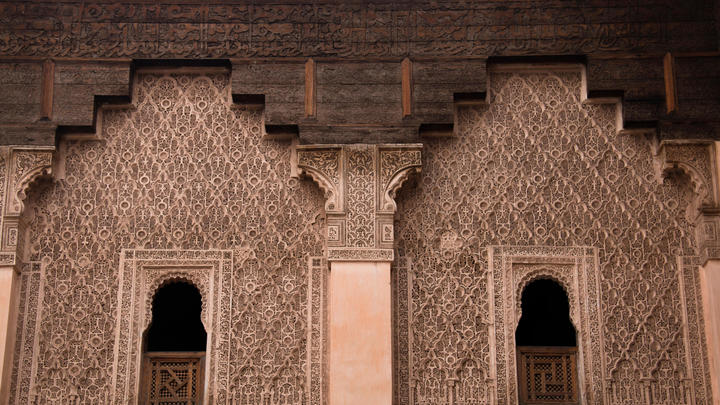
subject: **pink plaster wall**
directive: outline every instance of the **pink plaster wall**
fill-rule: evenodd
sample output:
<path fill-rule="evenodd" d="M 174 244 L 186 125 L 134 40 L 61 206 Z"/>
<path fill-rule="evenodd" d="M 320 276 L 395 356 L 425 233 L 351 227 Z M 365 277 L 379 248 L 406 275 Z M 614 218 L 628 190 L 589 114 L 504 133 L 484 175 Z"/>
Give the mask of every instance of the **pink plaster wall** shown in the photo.
<path fill-rule="evenodd" d="M 358 262 L 332 262 L 330 274 L 330 319 L 329 324 L 330 340 L 329 387 L 330 405 L 390 405 L 392 401 L 391 309 L 390 263 Z"/>

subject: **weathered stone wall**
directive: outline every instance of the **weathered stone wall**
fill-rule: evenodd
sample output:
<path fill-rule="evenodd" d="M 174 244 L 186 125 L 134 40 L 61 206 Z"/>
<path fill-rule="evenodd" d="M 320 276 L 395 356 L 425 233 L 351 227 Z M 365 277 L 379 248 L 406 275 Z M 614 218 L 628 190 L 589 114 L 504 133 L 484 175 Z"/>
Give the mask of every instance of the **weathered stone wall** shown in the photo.
<path fill-rule="evenodd" d="M 581 103 L 581 75 L 577 72 L 509 72 L 491 74 L 489 107 L 464 109 L 458 112 L 459 135 L 455 138 L 427 141 L 423 153 L 423 170 L 416 187 L 400 193 L 396 223 L 398 257 L 396 265 L 397 375 L 397 404 L 492 403 L 493 395 L 502 404 L 517 403 L 514 364 L 514 334 L 519 308 L 514 302 L 522 284 L 512 277 L 549 277 L 558 280 L 567 289 L 587 374 L 581 388 L 590 404 L 710 404 L 710 389 L 697 288 L 696 248 L 692 224 L 687 219 L 691 191 L 683 178 L 670 178 L 660 185 L 648 140 L 643 136 L 616 133 L 616 105 Z M 511 263 L 513 255 L 524 258 L 524 264 Z"/>
<path fill-rule="evenodd" d="M 311 183 L 290 178 L 290 144 L 261 140 L 262 124 L 260 113 L 231 106 L 228 73 L 211 74 L 139 74 L 135 87 L 135 108 L 105 111 L 101 141 L 68 141 L 60 145 L 65 174 L 60 179 L 40 187 L 26 201 L 28 264 L 22 273 L 22 296 L 11 404 L 24 404 L 35 394 L 40 404 L 65 403 L 75 397 L 83 404 L 127 403 L 138 393 L 131 388 L 126 400 L 117 380 L 135 380 L 124 367 L 134 361 L 124 348 L 134 346 L 122 333 L 139 304 L 130 297 L 143 286 L 131 283 L 133 268 L 127 262 L 151 255 L 140 251 L 120 257 L 123 249 L 150 249 L 155 262 L 197 266 L 202 252 L 230 251 L 231 282 L 222 284 L 229 289 L 216 296 L 220 302 L 207 310 L 217 312 L 213 359 L 226 374 L 214 376 L 213 384 L 225 388 L 210 399 L 221 403 L 230 398 L 241 404 L 263 404 L 262 394 L 276 403 L 304 403 L 309 392 L 307 376 L 318 369 L 319 362 L 308 357 L 307 342 L 308 325 L 309 257 L 323 254 L 323 197 Z M 225 345 L 220 331 L 224 331 L 233 338 Z M 131 273 L 119 275 L 120 264 Z M 139 336 L 130 334 L 131 341 L 139 341 Z"/>

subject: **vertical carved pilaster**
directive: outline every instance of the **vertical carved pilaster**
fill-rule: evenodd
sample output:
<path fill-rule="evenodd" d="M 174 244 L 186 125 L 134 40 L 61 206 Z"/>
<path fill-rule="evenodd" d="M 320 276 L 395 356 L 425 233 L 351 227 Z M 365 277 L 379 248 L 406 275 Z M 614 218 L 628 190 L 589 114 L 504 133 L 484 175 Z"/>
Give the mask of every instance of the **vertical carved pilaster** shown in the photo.
<path fill-rule="evenodd" d="M 394 240 L 393 219 L 396 208 L 394 198 L 398 190 L 410 175 L 421 171 L 421 144 L 382 144 L 378 145 L 300 145 L 296 147 L 298 173 L 307 175 L 316 181 L 325 194 L 326 199 L 328 260 L 377 261 L 392 261 Z"/>
<path fill-rule="evenodd" d="M 40 176 L 50 174 L 53 150 L 46 148 L 26 148 L 0 147 L 0 338 L 0 403 L 7 403 L 8 399 L 12 365 L 12 355 L 16 337 L 17 299 L 19 292 L 19 268 L 23 258 L 19 255 L 22 245 L 23 225 L 22 221 L 23 203 L 28 187 Z"/>

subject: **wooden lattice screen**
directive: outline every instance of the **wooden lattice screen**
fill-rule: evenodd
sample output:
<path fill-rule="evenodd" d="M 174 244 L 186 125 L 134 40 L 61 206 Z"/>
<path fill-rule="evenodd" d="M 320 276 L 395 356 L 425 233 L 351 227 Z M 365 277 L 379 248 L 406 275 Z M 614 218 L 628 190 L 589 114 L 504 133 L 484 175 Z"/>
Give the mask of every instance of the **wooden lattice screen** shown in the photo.
<path fill-rule="evenodd" d="M 205 352 L 153 352 L 145 354 L 143 368 L 143 384 L 142 404 L 151 405 L 197 405 L 202 403 L 203 391 L 204 368 Z"/>
<path fill-rule="evenodd" d="M 520 404 L 578 404 L 577 366 L 577 347 L 546 347 L 524 346 L 518 348 L 518 375 Z"/>

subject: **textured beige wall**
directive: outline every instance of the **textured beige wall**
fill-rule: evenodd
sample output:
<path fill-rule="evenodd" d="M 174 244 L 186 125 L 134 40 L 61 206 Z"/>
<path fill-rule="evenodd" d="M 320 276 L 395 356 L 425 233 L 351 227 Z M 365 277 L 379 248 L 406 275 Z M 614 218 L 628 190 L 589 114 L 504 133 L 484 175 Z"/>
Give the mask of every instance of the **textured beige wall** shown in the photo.
<path fill-rule="evenodd" d="M 364 262 L 332 262 L 330 273 L 330 333 L 329 396 L 331 405 L 388 405 L 392 403 L 391 295 L 390 274 L 390 263 Z"/>

